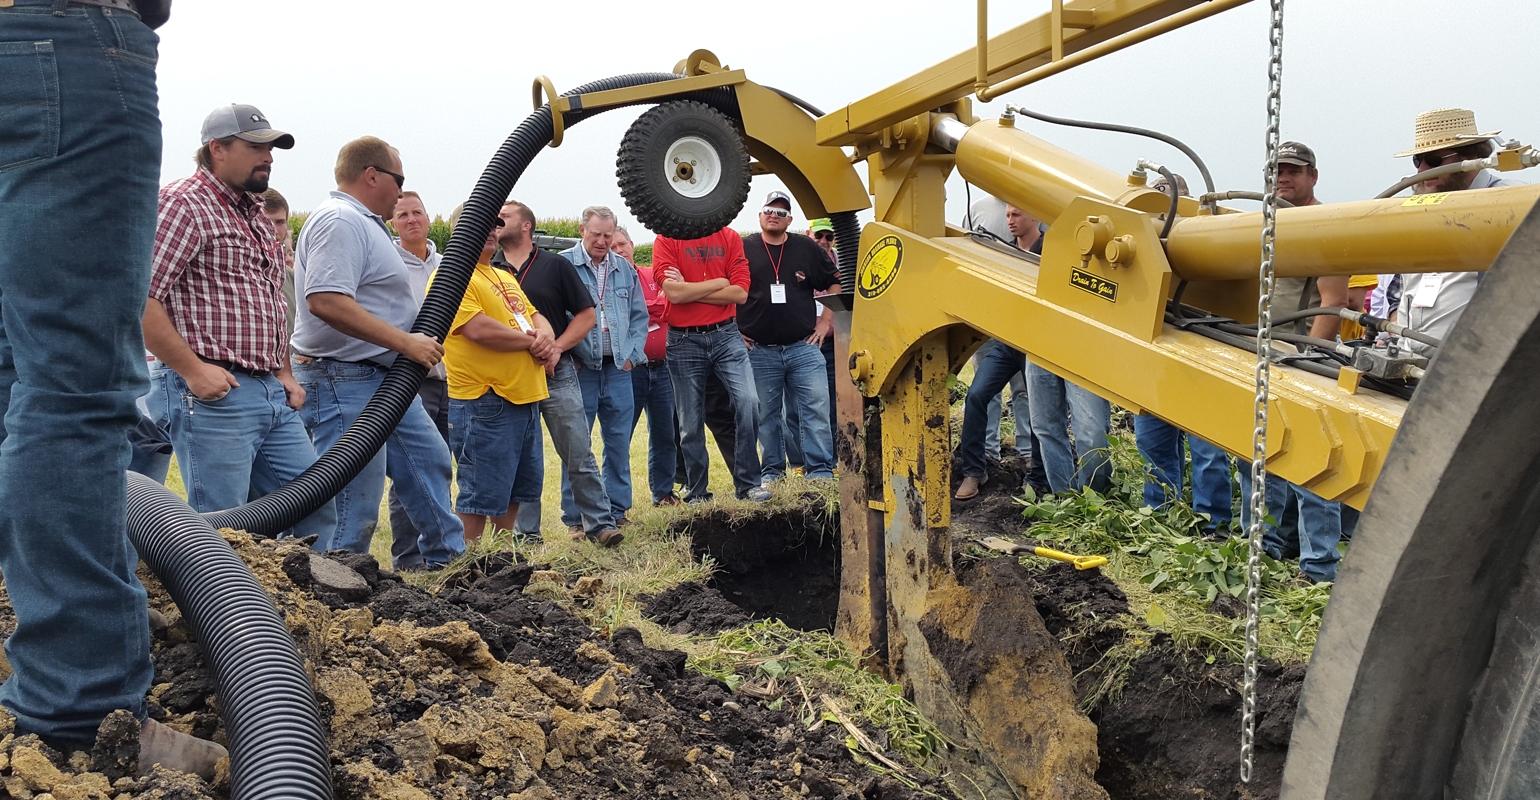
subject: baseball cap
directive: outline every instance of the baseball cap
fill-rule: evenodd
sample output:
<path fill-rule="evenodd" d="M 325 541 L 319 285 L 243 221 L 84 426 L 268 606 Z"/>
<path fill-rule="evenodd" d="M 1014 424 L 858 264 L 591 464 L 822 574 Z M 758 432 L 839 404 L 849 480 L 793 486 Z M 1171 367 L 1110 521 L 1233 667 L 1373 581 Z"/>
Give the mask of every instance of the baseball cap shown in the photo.
<path fill-rule="evenodd" d="M 763 204 L 767 206 L 779 201 L 785 203 L 788 210 L 793 208 L 791 197 L 785 193 L 780 191 L 772 191 L 767 196 Z"/>
<path fill-rule="evenodd" d="M 1312 149 L 1301 143 L 1290 141 L 1280 145 L 1278 152 L 1278 162 L 1308 167 L 1316 167 L 1316 158 Z"/>
<path fill-rule="evenodd" d="M 821 231 L 834 231 L 830 218 L 821 218 L 810 221 L 810 233 Z"/>
<path fill-rule="evenodd" d="M 256 107 L 246 104 L 233 104 L 216 109 L 210 113 L 203 122 L 200 141 L 206 145 L 210 140 L 233 136 L 255 143 L 263 144 L 268 143 L 279 149 L 291 149 L 296 141 L 291 134 L 272 129 L 266 117 Z"/>

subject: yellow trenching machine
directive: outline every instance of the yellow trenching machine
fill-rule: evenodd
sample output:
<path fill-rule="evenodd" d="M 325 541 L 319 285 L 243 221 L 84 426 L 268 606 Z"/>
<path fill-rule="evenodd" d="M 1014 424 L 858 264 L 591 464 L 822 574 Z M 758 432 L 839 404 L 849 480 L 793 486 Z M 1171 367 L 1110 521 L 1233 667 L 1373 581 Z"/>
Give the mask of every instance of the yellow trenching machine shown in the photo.
<path fill-rule="evenodd" d="M 774 173 L 790 188 L 806 217 L 834 217 L 846 292 L 838 326 L 839 358 L 850 365 L 850 380 L 839 380 L 837 437 L 842 469 L 843 571 L 838 633 L 908 690 L 927 714 L 982 741 L 1019 794 L 1032 780 L 1012 765 L 1052 734 L 1012 714 L 1010 698 L 1033 687 L 1004 657 L 978 666 L 971 688 L 953 685 L 932 651 L 1011 623 L 957 584 L 949 532 L 950 445 L 948 379 L 988 337 L 1027 352 L 1032 361 L 1128 409 L 1157 416 L 1247 459 L 1252 451 L 1255 341 L 1237 327 L 1257 322 L 1263 216 L 1149 188 L 1150 163 L 1117 173 L 1017 129 L 1014 114 L 980 121 L 971 114 L 970 96 L 992 97 L 1245 2 L 1241 0 L 1053 0 L 1053 11 L 844 107 L 824 114 L 699 50 L 677 66 L 673 80 L 559 97 L 545 78 L 536 82 L 536 103 L 548 96 L 558 143 L 564 117 L 622 104 L 660 103 L 639 118 L 621 145 L 618 175 L 631 210 L 654 231 L 679 238 L 702 237 L 732 220 L 745 202 L 750 174 Z M 1531 389 L 1540 368 L 1540 222 L 1531 213 L 1540 185 L 1279 209 L 1275 220 L 1277 277 L 1488 270 L 1477 296 L 1431 366 L 1411 354 L 1340 347 L 1340 360 L 1302 360 L 1282 345 L 1272 355 L 1267 458 L 1268 471 L 1366 512 L 1339 580 L 1306 683 L 1284 777 L 1284 798 L 1498 798 L 1534 796 L 1540 780 L 1540 578 L 1534 541 L 1540 513 L 1540 405 Z M 944 218 L 945 181 L 952 173 L 1049 224 L 1040 259 L 951 225 Z M 1536 153 L 1511 141 L 1482 164 L 1504 171 L 1535 164 Z M 870 208 L 875 220 L 858 229 L 854 213 Z M 1411 404 L 1408 376 L 1422 379 Z"/>

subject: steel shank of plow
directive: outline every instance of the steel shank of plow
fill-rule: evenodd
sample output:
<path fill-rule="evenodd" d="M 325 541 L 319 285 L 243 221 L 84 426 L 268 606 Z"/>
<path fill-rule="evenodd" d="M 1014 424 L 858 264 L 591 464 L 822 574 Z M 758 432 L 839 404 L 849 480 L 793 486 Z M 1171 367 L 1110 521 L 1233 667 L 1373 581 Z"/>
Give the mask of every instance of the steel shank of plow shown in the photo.
<path fill-rule="evenodd" d="M 1411 403 L 1339 575 L 1310 666 L 1295 724 L 1282 790 L 1284 800 L 1395 798 L 1399 800 L 1509 800 L 1540 795 L 1540 576 L 1540 405 L 1534 398 L 1540 367 L 1540 211 L 1531 210 L 1498 258 Z"/>

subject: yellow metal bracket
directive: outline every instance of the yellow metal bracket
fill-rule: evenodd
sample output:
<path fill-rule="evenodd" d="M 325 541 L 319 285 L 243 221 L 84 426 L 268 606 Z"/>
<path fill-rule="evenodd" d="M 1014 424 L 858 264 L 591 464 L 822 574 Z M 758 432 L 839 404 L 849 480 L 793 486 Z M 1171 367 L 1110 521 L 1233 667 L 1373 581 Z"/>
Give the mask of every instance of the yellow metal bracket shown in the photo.
<path fill-rule="evenodd" d="M 1084 197 L 1074 200 L 1045 237 L 1036 295 L 1048 302 L 1148 342 L 1161 332 L 1172 276 L 1153 222 L 1147 214 Z"/>
<path fill-rule="evenodd" d="M 549 146 L 553 148 L 559 147 L 562 142 L 564 133 L 564 114 L 569 108 L 567 99 L 559 96 L 551 79 L 544 75 L 539 75 L 534 80 L 532 88 L 532 97 L 534 109 L 538 111 L 541 106 L 549 102 L 551 109 L 553 133 Z"/>

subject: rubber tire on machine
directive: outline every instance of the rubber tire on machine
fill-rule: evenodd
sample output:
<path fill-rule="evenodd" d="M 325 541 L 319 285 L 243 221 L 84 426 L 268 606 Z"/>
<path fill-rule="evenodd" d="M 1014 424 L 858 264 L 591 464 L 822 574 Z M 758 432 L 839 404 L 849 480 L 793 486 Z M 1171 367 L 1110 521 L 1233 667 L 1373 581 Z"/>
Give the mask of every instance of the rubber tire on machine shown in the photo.
<path fill-rule="evenodd" d="M 711 235 L 729 225 L 738 215 L 747 200 L 750 179 L 749 156 L 740 130 L 731 118 L 705 103 L 687 100 L 664 103 L 645 112 L 633 123 L 623 138 L 617 159 L 618 184 L 629 209 L 644 226 L 656 233 L 676 239 L 689 240 Z M 686 165 L 677 167 L 671 153 L 700 153 L 699 174 L 692 174 Z M 687 182 L 691 177 L 714 183 L 708 188 Z M 686 169 L 682 180 L 676 169 Z"/>
<path fill-rule="evenodd" d="M 1342 567 L 1305 682 L 1283 780 L 1282 800 L 1395 798 L 1399 800 L 1515 800 L 1540 796 L 1540 404 L 1534 397 L 1540 377 L 1540 207 L 1535 207 L 1516 229 L 1435 361 L 1409 407 Z"/>

